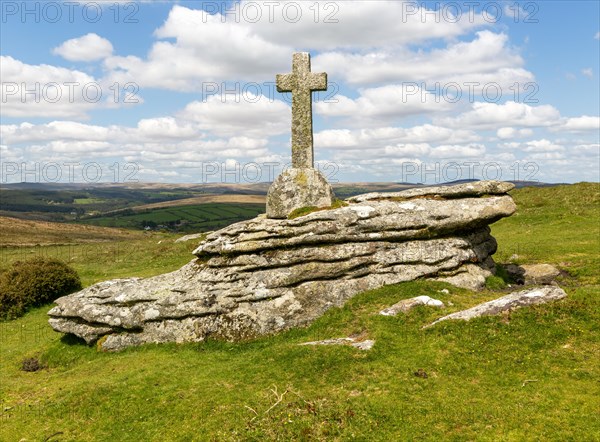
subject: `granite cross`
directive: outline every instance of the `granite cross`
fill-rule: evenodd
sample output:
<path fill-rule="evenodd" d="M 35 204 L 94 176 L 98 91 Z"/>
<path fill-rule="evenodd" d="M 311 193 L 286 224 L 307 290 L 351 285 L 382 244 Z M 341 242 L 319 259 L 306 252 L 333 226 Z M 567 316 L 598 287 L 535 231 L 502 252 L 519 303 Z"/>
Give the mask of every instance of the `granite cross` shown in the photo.
<path fill-rule="evenodd" d="M 284 74 L 277 74 L 276 79 L 277 92 L 292 92 L 292 168 L 313 168 L 314 164 L 312 117 L 312 91 L 327 91 L 327 73 L 311 73 L 310 60 L 310 54 L 306 52 L 293 53 L 292 73 Z"/>

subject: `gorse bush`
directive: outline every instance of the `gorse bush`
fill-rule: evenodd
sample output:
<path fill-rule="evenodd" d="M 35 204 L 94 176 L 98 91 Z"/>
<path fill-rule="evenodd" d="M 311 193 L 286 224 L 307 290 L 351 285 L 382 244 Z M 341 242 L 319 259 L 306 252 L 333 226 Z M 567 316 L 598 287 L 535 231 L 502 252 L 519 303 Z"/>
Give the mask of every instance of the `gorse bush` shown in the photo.
<path fill-rule="evenodd" d="M 26 261 L 16 261 L 11 268 L 0 274 L 0 318 L 7 319 L 15 318 L 24 314 L 27 308 L 41 305 L 51 302 L 60 297 L 66 295 L 82 288 L 78 274 L 70 266 L 59 260 L 43 258 L 36 258 Z"/>

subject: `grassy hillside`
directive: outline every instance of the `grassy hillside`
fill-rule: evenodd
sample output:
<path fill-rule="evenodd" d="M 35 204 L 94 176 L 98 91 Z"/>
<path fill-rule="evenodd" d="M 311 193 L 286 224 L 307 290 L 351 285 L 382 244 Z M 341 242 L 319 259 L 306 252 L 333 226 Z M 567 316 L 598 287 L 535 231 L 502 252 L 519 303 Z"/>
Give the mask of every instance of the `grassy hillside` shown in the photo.
<path fill-rule="evenodd" d="M 420 327 L 441 315 L 436 309 L 418 308 L 406 316 L 384 317 L 375 313 L 403 298 L 426 294 L 451 303 L 445 314 L 500 296 L 490 291 L 475 293 L 445 284 L 419 281 L 386 287 L 358 295 L 342 308 L 332 310 L 308 328 L 238 344 L 215 342 L 180 345 L 149 345 L 115 354 L 102 353 L 52 331 L 47 324 L 47 306 L 31 312 L 21 319 L 0 324 L 0 440 L 108 441 L 235 440 L 447 440 L 520 441 L 524 440 L 587 441 L 599 440 L 600 426 L 598 418 L 599 375 L 600 276 L 598 272 L 600 240 L 600 186 L 592 183 L 543 189 L 522 189 L 513 192 L 519 213 L 492 226 L 499 243 L 498 261 L 543 262 L 553 263 L 565 271 L 559 282 L 570 296 L 553 304 L 523 309 L 502 316 L 477 319 L 467 323 L 446 322 L 425 331 Z M 136 243 L 135 264 L 123 262 L 107 267 L 106 278 L 123 275 L 118 264 L 131 266 L 132 274 L 150 269 L 155 273 L 174 269 L 178 247 L 191 247 L 166 241 L 166 236 Z M 304 341 L 361 334 L 377 341 L 369 353 L 347 347 L 308 347 L 296 345 Z M 48 368 L 35 372 L 20 371 L 23 358 L 38 357 Z M 95 267 L 83 261 L 80 268 Z"/>
<path fill-rule="evenodd" d="M 82 226 L 40 221 L 21 220 L 16 218 L 0 216 L 0 247 L 19 246 L 70 244 L 94 243 L 119 240 L 125 241 L 143 238 L 143 233 L 119 229 L 110 229 L 92 226 Z"/>
<path fill-rule="evenodd" d="M 133 276 L 145 277 L 176 269 L 193 259 L 192 252 L 199 240 L 175 244 L 174 241 L 182 235 L 153 232 L 146 232 L 72 224 L 22 220 L 0 216 L 0 271 L 7 269 L 12 262 L 37 257 L 55 258 L 64 261 L 77 270 L 85 286 L 111 278 Z"/>

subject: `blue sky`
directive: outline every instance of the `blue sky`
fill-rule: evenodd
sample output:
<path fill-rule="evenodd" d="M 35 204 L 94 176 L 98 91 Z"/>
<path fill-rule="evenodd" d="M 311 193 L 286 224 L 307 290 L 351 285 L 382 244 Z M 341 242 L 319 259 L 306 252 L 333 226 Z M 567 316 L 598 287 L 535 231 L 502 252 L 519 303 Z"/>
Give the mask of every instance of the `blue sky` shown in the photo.
<path fill-rule="evenodd" d="M 276 74 L 290 71 L 293 51 L 310 51 L 313 71 L 327 71 L 331 90 L 316 96 L 313 106 L 316 162 L 332 181 L 377 181 L 442 182 L 458 178 L 530 179 L 549 182 L 600 181 L 600 33 L 599 1 L 400 2 L 370 1 L 114 2 L 40 2 L 2 1 L 0 67 L 2 83 L 0 149 L 0 182 L 121 181 L 134 169 L 129 179 L 152 182 L 255 181 L 257 169 L 263 182 L 290 161 L 290 103 L 272 89 Z"/>

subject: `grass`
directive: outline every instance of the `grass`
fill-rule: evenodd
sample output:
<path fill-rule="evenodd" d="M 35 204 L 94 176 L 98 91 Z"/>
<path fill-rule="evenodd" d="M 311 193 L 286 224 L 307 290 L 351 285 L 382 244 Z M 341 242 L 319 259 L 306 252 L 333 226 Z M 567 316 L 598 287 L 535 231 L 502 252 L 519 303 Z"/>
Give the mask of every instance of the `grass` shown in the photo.
<path fill-rule="evenodd" d="M 143 238 L 144 233 L 121 229 L 112 229 L 93 226 L 85 226 L 62 223 L 57 223 L 42 221 L 25 220 L 9 217 L 0 216 L 0 247 L 5 248 L 44 245 L 86 244 L 113 241 L 117 240 L 128 241 Z"/>
<path fill-rule="evenodd" d="M 92 243 L 56 245 L 44 245 L 29 247 L 8 247 L 0 248 L 0 271 L 8 268 L 12 262 L 37 257 L 43 257 L 59 259 L 67 263 L 77 271 L 84 286 L 109 279 L 134 276 L 146 277 L 174 270 L 191 261 L 193 257 L 191 253 L 201 239 L 178 243 L 173 242 L 182 235 L 164 234 L 155 232 L 135 235 L 129 240 L 117 240 Z"/>
<path fill-rule="evenodd" d="M 72 339 L 53 332 L 47 324 L 47 307 L 34 310 L 21 319 L 0 324 L 0 440 L 60 440 L 64 441 L 213 440 L 445 440 L 520 441 L 524 440 L 593 441 L 600 436 L 598 366 L 600 312 L 598 270 L 598 228 L 590 217 L 599 218 L 598 185 L 579 185 L 548 189 L 524 189 L 513 192 L 520 214 L 492 226 L 499 243 L 499 263 L 509 259 L 517 249 L 520 263 L 549 262 L 566 271 L 560 280 L 569 297 L 553 304 L 522 309 L 503 316 L 482 318 L 465 323 L 449 321 L 424 331 L 421 327 L 440 316 L 441 311 L 421 306 L 407 315 L 386 318 L 375 313 L 401 299 L 426 294 L 451 304 L 444 313 L 466 308 L 499 296 L 492 289 L 476 293 L 441 283 L 418 281 L 386 287 L 357 295 L 342 308 L 332 309 L 309 327 L 244 343 L 209 342 L 183 345 L 148 345 L 116 353 L 101 353 Z M 361 334 L 377 341 L 370 352 L 339 346 L 315 347 L 296 345 L 304 341 Z M 163 243 L 170 252 L 155 253 L 150 241 L 139 244 L 138 264 L 131 268 L 141 272 L 156 254 L 155 274 L 164 256 L 164 272 L 175 266 L 176 244 Z M 25 358 L 35 358 L 48 368 L 33 372 L 19 370 Z M 118 264 L 106 272 L 121 272 Z M 536 240 L 535 248 L 528 245 L 527 239 Z"/>

